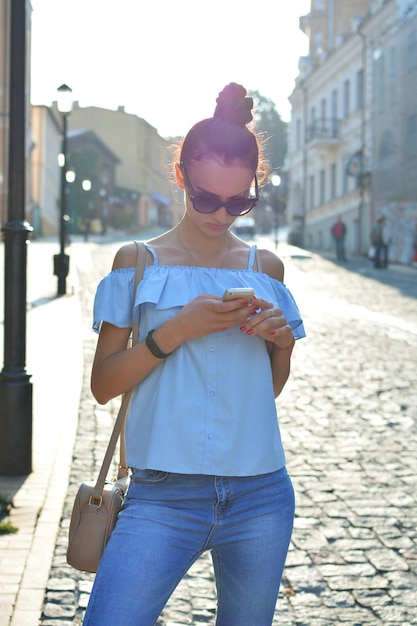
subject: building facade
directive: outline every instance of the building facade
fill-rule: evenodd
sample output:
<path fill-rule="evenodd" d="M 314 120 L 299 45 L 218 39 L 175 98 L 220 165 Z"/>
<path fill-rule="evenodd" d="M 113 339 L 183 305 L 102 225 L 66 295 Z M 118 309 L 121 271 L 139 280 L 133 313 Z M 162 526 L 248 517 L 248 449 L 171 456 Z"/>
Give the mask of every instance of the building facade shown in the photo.
<path fill-rule="evenodd" d="M 92 130 L 79 130 L 68 132 L 68 171 L 67 176 L 68 212 L 70 219 L 70 232 L 75 233 L 83 232 L 86 236 L 90 232 L 105 235 L 109 226 L 115 229 L 127 229 L 131 226 L 137 226 L 137 211 L 138 201 L 136 196 L 128 202 L 123 202 L 117 187 L 117 170 L 120 160 Z"/>
<path fill-rule="evenodd" d="M 159 225 L 169 227 L 178 221 L 181 209 L 176 201 L 176 197 L 168 177 L 169 143 L 157 133 L 156 129 L 143 119 L 135 115 L 127 113 L 122 106 L 115 110 L 104 109 L 97 107 L 80 107 L 76 102 L 69 118 L 70 130 L 92 129 L 121 160 L 117 170 L 117 182 L 119 187 L 125 189 L 125 193 L 136 194 L 139 202 L 138 213 L 139 226 Z"/>
<path fill-rule="evenodd" d="M 69 233 L 86 233 L 86 229 L 96 234 L 105 234 L 108 228 L 135 232 L 150 226 L 170 227 L 179 221 L 183 207 L 167 179 L 168 142 L 159 136 L 154 128 L 141 118 L 126 113 L 121 106 L 117 111 L 93 107 L 80 108 L 76 102 L 68 118 L 67 142 L 68 150 L 68 169 L 66 186 L 69 217 Z M 51 107 L 31 106 L 32 129 L 31 180 L 31 203 L 30 220 L 36 234 L 51 236 L 58 234 L 60 214 L 60 171 L 58 160 L 62 145 L 62 120 L 55 103 Z"/>
<path fill-rule="evenodd" d="M 53 236 L 57 234 L 59 228 L 60 210 L 60 173 L 58 161 L 58 156 L 61 151 L 61 129 L 55 117 L 48 106 L 31 106 L 31 131 L 32 143 L 30 177 L 31 181 L 30 202 L 30 213 L 29 220 L 34 230 L 34 236 Z"/>
<path fill-rule="evenodd" d="M 309 56 L 301 59 L 295 88 L 290 97 L 292 109 L 289 137 L 289 180 L 288 216 L 291 241 L 311 248 L 329 249 L 334 245 L 330 228 L 340 215 L 347 226 L 346 249 L 352 253 L 365 254 L 369 246 L 372 225 L 380 214 L 385 215 L 391 234 L 390 258 L 394 261 L 411 262 L 411 248 L 405 231 L 411 236 L 417 216 L 411 200 L 417 179 L 409 174 L 407 198 L 401 190 L 402 186 L 393 184 L 394 172 L 415 171 L 413 129 L 416 106 L 414 68 L 410 59 L 417 61 L 417 55 L 412 52 L 417 19 L 409 8 L 417 3 L 391 0 L 344 2 L 336 0 L 317 0 L 312 2 L 311 13 L 300 19 L 300 25 L 309 37 Z M 399 89 L 407 65 L 410 74 Z M 408 55 L 404 49 L 404 36 L 408 42 Z"/>
<path fill-rule="evenodd" d="M 383 214 L 391 236 L 390 259 L 407 264 L 412 260 L 414 239 L 416 235 L 417 219 L 417 3 L 398 0 L 387 3 L 375 18 L 377 28 L 371 23 L 364 29 L 369 40 L 372 51 L 373 63 L 373 82 L 372 121 L 373 150 L 372 222 Z"/>

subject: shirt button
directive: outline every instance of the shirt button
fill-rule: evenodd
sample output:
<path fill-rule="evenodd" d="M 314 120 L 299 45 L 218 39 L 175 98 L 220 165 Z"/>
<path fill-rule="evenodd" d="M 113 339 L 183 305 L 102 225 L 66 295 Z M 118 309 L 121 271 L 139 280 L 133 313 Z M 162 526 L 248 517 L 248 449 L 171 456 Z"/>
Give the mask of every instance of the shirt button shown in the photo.
<path fill-rule="evenodd" d="M 214 353 L 215 352 L 215 348 L 211 347 L 210 346 L 209 351 L 210 353 Z"/>
<path fill-rule="evenodd" d="M 211 440 L 213 439 L 213 435 L 211 433 L 209 436 L 208 434 L 208 439 Z"/>
<path fill-rule="evenodd" d="M 215 396 L 215 392 L 214 391 L 210 391 L 209 394 L 210 397 L 214 397 Z"/>

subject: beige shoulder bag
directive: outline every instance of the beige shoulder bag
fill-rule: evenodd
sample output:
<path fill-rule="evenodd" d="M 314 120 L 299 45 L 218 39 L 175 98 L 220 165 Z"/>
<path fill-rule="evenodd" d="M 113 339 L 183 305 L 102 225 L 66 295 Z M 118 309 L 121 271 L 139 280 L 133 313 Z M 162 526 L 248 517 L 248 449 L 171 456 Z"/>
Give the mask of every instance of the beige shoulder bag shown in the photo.
<path fill-rule="evenodd" d="M 80 486 L 74 502 L 69 529 L 69 541 L 67 551 L 67 563 L 80 571 L 96 572 L 102 555 L 116 522 L 118 514 L 121 510 L 129 479 L 126 464 L 123 427 L 131 393 L 129 390 L 123 397 L 119 411 L 97 480 L 83 482 Z M 138 284 L 142 277 L 146 261 L 146 246 L 140 242 L 135 242 L 137 247 L 137 259 L 133 294 L 135 295 Z M 118 478 L 115 482 L 105 482 L 114 453 L 117 441 L 120 435 L 120 460 Z M 137 342 L 138 332 L 138 325 L 132 321 L 132 341 L 133 345 Z"/>

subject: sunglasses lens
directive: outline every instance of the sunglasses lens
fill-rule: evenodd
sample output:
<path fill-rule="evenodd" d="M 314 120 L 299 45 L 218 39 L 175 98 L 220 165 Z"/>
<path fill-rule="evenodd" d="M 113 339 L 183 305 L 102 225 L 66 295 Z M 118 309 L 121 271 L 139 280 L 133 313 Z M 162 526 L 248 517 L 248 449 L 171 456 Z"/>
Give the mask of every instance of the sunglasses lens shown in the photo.
<path fill-rule="evenodd" d="M 232 200 L 227 203 L 227 210 L 231 216 L 238 216 L 248 212 L 254 207 L 256 203 L 255 199 L 238 199 L 236 200 Z"/>
<path fill-rule="evenodd" d="M 202 213 L 208 214 L 213 212 L 217 210 L 218 204 L 215 199 L 209 197 L 198 193 L 193 196 L 193 205 L 196 210 Z"/>
<path fill-rule="evenodd" d="M 249 212 L 257 203 L 257 198 L 243 198 L 241 199 L 232 200 L 225 203 L 226 209 L 229 214 L 233 216 L 238 216 Z M 222 206 L 219 201 L 201 194 L 195 194 L 193 198 L 193 207 L 199 212 L 207 214 L 217 211 Z"/>

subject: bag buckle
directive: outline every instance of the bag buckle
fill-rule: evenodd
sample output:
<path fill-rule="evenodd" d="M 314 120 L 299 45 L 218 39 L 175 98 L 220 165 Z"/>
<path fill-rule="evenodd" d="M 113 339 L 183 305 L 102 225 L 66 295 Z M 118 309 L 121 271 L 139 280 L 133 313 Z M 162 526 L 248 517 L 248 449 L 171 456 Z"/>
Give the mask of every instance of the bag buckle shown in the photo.
<path fill-rule="evenodd" d="M 100 508 L 102 504 L 103 500 L 102 496 L 98 497 L 96 497 L 93 495 L 92 494 L 89 498 L 89 506 L 95 506 L 98 508 Z"/>

